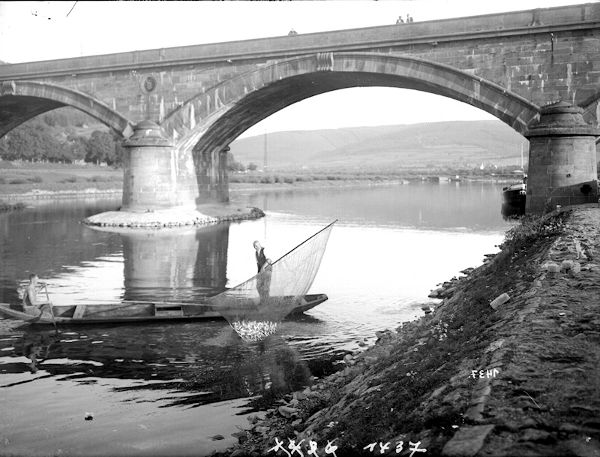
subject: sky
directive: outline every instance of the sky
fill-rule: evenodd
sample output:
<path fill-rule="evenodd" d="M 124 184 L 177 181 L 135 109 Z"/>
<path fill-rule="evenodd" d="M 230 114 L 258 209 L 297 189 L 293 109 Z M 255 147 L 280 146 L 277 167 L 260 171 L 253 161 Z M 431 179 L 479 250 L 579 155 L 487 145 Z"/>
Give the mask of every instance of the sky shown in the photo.
<path fill-rule="evenodd" d="M 585 3 L 585 1 L 557 0 L 431 0 L 347 1 L 328 0 L 324 1 L 258 2 L 227 1 L 207 2 L 133 2 L 125 1 L 113 2 L 65 1 L 43 2 L 0 2 L 0 61 L 15 63 L 218 42 L 287 35 L 290 29 L 303 33 L 394 24 L 398 16 L 409 14 L 417 21 L 458 17 Z M 405 89 L 376 87 L 338 90 L 307 99 L 281 110 L 245 132 L 245 136 L 280 130 L 294 130 L 371 125 L 386 125 L 453 120 L 494 119 L 491 115 L 465 104 L 439 96 Z"/>

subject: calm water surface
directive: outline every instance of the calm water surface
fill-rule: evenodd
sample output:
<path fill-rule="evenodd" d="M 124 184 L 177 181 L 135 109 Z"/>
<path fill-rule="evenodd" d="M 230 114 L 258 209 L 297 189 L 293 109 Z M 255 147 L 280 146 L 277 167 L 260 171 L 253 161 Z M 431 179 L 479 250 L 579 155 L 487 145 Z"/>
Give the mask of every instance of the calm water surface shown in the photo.
<path fill-rule="evenodd" d="M 266 407 L 283 394 L 310 384 L 312 379 L 336 370 L 336 361 L 363 341 L 372 342 L 376 330 L 393 328 L 422 314 L 420 307 L 433 287 L 468 267 L 480 265 L 484 254 L 496 251 L 508 226 L 500 214 L 501 186 L 478 184 L 414 184 L 372 187 L 280 191 L 257 194 L 233 193 L 233 201 L 266 209 L 266 219 L 203 228 L 117 233 L 93 229 L 78 223 L 86 216 L 119 207 L 117 200 L 40 203 L 24 211 L 0 215 L 0 303 L 17 301 L 17 284 L 34 270 L 48 285 L 54 303 L 91 303 L 128 299 L 163 299 L 192 302 L 238 284 L 255 273 L 252 241 L 260 240 L 273 260 L 333 220 L 337 218 L 322 265 L 311 292 L 328 294 L 329 300 L 301 317 L 283 322 L 278 333 L 261 343 L 243 343 L 225 321 L 65 327 L 57 334 L 50 328 L 41 330 L 0 319 L 0 408 L 20 411 L 0 417 L 0 454 L 4 450 L 29 455 L 45 453 L 24 431 L 33 426 L 51 449 L 67 455 L 99 455 L 94 443 L 106 445 L 108 435 L 112 436 L 110 452 L 115 455 L 147 454 L 151 449 L 159 455 L 206 452 L 232 442 L 229 436 L 242 413 Z M 83 415 L 94 410 L 95 421 L 83 421 Z M 210 435 L 224 434 L 227 440 L 211 441 Z M 81 447 L 84 436 L 89 447 Z"/>

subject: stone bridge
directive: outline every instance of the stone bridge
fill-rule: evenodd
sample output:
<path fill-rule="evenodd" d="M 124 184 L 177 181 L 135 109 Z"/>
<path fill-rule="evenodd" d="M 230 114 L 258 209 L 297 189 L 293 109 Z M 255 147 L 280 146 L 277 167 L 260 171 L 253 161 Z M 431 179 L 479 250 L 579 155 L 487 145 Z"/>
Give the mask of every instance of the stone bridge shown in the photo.
<path fill-rule="evenodd" d="M 140 51 L 39 62 L 0 65 L 0 136 L 38 114 L 63 106 L 72 106 L 102 121 L 124 139 L 127 150 L 125 159 L 123 209 L 133 211 L 198 205 L 210 201 L 228 201 L 228 188 L 225 151 L 229 143 L 254 124 L 289 105 L 318 94 L 349 87 L 382 86 L 413 89 L 433 93 L 464 102 L 488 112 L 530 139 L 530 151 L 527 206 L 529 212 L 542 212 L 555 206 L 598 201 L 596 141 L 600 133 L 600 3 L 587 4 L 460 18 L 261 39 Z"/>

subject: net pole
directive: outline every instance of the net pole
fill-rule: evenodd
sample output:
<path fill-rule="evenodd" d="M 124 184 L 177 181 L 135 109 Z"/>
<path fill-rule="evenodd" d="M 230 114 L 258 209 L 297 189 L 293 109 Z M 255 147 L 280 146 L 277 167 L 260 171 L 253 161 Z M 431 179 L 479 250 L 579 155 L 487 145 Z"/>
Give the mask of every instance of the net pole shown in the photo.
<path fill-rule="evenodd" d="M 290 254 L 297 249 L 326 230 L 338 221 L 337 219 L 336 219 L 325 227 L 314 234 L 313 235 L 302 242 L 283 255 L 274 262 L 271 265 L 275 264 L 285 257 Z"/>
<path fill-rule="evenodd" d="M 288 255 L 312 239 L 321 233 L 326 230 L 338 221 L 338 218 L 325 227 L 314 234 L 308 238 L 280 257 L 274 262 L 270 265 L 272 266 Z M 257 277 L 261 273 L 258 273 L 250 278 L 225 291 L 208 298 L 217 297 L 222 294 L 226 293 L 231 290 L 235 289 L 244 284 L 252 280 Z"/>

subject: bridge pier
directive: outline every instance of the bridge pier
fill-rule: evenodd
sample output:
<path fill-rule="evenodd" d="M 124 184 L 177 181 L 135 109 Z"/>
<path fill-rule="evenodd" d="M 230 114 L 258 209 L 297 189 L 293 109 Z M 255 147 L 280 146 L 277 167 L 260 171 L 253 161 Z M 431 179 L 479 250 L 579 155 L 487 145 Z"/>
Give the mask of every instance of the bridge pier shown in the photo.
<path fill-rule="evenodd" d="M 219 222 L 259 218 L 265 215 L 258 208 L 243 208 L 229 205 L 227 166 L 227 156 L 228 148 L 208 154 L 195 154 L 177 149 L 169 139 L 165 137 L 160 127 L 152 121 L 144 120 L 137 125 L 132 136 L 124 142 L 125 151 L 123 159 L 124 175 L 122 205 L 120 211 L 111 211 L 91 216 L 84 220 L 87 225 L 107 227 L 120 227 L 151 228 L 211 224 Z"/>
<path fill-rule="evenodd" d="M 542 109 L 539 121 L 529 127 L 525 136 L 530 140 L 529 165 L 527 183 L 526 214 L 541 214 L 555 209 L 557 204 L 563 206 L 598 202 L 598 187 L 595 138 L 600 135 L 600 129 L 587 124 L 582 116 L 583 109 L 561 101 Z"/>
<path fill-rule="evenodd" d="M 199 193 L 199 200 L 224 203 L 229 202 L 229 184 L 227 166 L 227 154 L 230 150 L 229 145 L 221 150 L 215 149 L 208 151 L 204 151 L 194 150 L 193 152 L 196 163 L 196 170 Z"/>
<path fill-rule="evenodd" d="M 144 212 L 176 207 L 194 207 L 196 203 L 194 198 L 195 194 L 194 170 L 191 159 L 175 149 L 172 142 L 163 135 L 159 126 L 153 122 L 148 120 L 140 122 L 135 128 L 133 135 L 124 142 L 125 151 L 123 159 L 123 165 L 124 173 L 122 211 Z"/>

